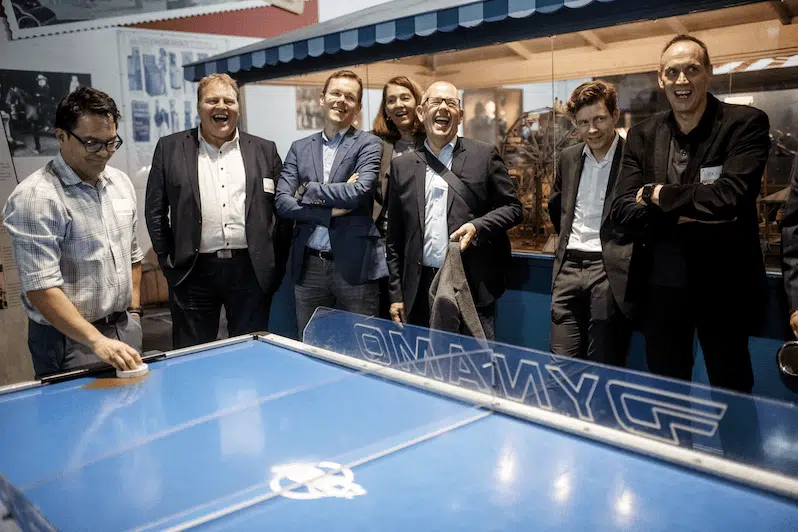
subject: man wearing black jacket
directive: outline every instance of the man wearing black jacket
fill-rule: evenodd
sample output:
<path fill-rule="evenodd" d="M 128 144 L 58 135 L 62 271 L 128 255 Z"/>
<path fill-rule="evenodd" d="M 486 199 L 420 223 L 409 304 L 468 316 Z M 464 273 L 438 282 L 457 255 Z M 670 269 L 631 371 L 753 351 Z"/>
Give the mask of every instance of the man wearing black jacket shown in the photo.
<path fill-rule="evenodd" d="M 202 79 L 198 86 L 198 111 L 202 126 L 161 138 L 156 147 L 146 189 L 145 212 L 147 225 L 154 249 L 169 286 L 173 331 L 173 347 L 180 348 L 216 340 L 221 307 L 225 307 L 229 336 L 267 330 L 271 301 L 282 280 L 293 228 L 287 221 L 278 219 L 275 207 L 275 187 L 283 166 L 274 143 L 238 130 L 238 86 L 227 74 L 213 74 Z"/>
<path fill-rule="evenodd" d="M 660 61 L 659 80 L 672 109 L 654 116 L 630 129 L 611 216 L 623 234 L 636 242 L 630 270 L 630 295 L 640 302 L 641 325 L 646 341 L 646 356 L 649 369 L 656 374 L 689 380 L 692 374 L 694 332 L 698 333 L 711 385 L 748 393 L 753 389 L 753 374 L 747 342 L 754 323 L 761 316 L 765 282 L 763 257 L 760 249 L 756 203 L 770 146 L 768 115 L 752 107 L 724 104 L 707 92 L 713 70 L 705 44 L 695 38 L 680 35 L 666 45 Z"/>
<path fill-rule="evenodd" d="M 621 165 L 624 142 L 614 129 L 620 114 L 617 104 L 617 92 L 612 84 L 597 80 L 583 83 L 574 90 L 566 106 L 583 142 L 565 149 L 558 157 L 555 181 L 548 202 L 548 212 L 559 238 L 553 267 L 550 348 L 553 353 L 586 359 L 596 362 L 621 366 L 625 364 L 631 332 L 631 323 L 626 314 L 631 315 L 631 307 L 625 300 L 625 295 L 632 244 L 619 242 L 609 215 L 617 176 Z"/>

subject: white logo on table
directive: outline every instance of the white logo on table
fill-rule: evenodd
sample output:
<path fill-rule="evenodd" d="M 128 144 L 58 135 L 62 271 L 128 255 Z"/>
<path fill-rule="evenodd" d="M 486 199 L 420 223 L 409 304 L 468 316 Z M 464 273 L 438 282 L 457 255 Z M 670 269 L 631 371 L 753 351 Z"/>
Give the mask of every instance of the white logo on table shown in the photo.
<path fill-rule="evenodd" d="M 274 476 L 270 483 L 271 490 L 287 498 L 303 500 L 316 499 L 330 497 L 350 499 L 357 496 L 366 494 L 366 490 L 354 482 L 354 475 L 351 469 L 333 462 L 325 461 L 317 463 L 299 463 L 276 466 L 271 469 Z M 302 485 L 292 490 L 291 485 Z"/>

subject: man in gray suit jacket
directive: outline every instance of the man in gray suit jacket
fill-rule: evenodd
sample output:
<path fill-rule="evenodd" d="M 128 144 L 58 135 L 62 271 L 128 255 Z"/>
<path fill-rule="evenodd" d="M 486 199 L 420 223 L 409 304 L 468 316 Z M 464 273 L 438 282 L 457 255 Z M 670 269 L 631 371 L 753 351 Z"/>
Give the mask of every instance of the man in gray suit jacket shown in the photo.
<path fill-rule="evenodd" d="M 631 314 L 631 307 L 624 301 L 632 246 L 619 242 L 609 217 L 615 183 L 622 159 L 623 141 L 615 131 L 615 125 L 620 115 L 615 88 L 611 84 L 601 81 L 585 82 L 575 89 L 567 103 L 567 110 L 574 120 L 583 142 L 563 150 L 558 159 L 555 179 L 548 205 L 551 220 L 559 236 L 553 271 L 550 346 L 552 353 L 571 356 L 607 364 L 624 365 L 631 332 L 630 323 L 625 314 Z"/>
<path fill-rule="evenodd" d="M 369 315 L 377 315 L 379 305 L 378 280 L 388 275 L 384 245 L 372 218 L 373 195 L 380 168 L 381 144 L 376 136 L 355 129 L 352 124 L 361 107 L 363 88 L 361 79 L 354 72 L 344 70 L 333 73 L 327 80 L 319 100 L 324 110 L 324 130 L 293 143 L 286 158 L 276 192 L 276 206 L 279 216 L 296 222 L 289 266 L 295 285 L 297 323 L 300 336 L 316 308 L 323 306 Z"/>

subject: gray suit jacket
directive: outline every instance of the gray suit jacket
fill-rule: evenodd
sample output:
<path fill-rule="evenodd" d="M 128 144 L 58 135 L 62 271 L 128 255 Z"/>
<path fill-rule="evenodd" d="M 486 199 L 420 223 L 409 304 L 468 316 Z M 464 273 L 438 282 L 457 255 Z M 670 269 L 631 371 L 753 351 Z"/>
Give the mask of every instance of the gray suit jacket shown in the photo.
<path fill-rule="evenodd" d="M 441 268 L 434 278 L 430 288 L 429 296 L 430 302 L 430 328 L 460 334 L 469 334 L 474 337 L 484 339 L 485 334 L 481 324 L 466 276 L 459 247 L 459 242 L 450 242 L 448 246 L 445 261 Z"/>
<path fill-rule="evenodd" d="M 564 149 L 558 158 L 555 178 L 548 204 L 548 208 L 551 220 L 559 237 L 555 256 L 552 279 L 552 285 L 560 271 L 571 232 L 578 190 L 584 163 L 584 142 Z M 621 166 L 625 144 L 621 137 L 615 152 L 605 195 L 600 235 L 604 265 L 610 282 L 611 289 L 617 303 L 625 315 L 632 317 L 634 311 L 631 303 L 626 297 L 629 269 L 632 251 L 632 241 L 622 242 L 613 224 L 610 214 L 617 179 Z"/>

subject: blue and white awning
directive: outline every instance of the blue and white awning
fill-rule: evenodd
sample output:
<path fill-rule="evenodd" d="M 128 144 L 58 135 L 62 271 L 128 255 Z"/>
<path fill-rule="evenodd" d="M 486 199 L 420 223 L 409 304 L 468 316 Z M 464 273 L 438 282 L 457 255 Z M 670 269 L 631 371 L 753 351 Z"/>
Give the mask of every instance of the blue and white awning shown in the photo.
<path fill-rule="evenodd" d="M 402 57 L 485 45 L 596 28 L 640 19 L 679 15 L 690 11 L 717 8 L 729 4 L 728 0 L 673 0 L 651 3 L 639 0 L 394 0 L 358 12 L 298 30 L 239 49 L 184 66 L 184 75 L 187 80 L 196 81 L 211 73 L 227 73 L 243 82 L 268 79 Z M 731 3 L 746 3 L 752 0 L 737 0 Z M 529 19 L 534 15 L 544 15 L 535 20 Z"/>

